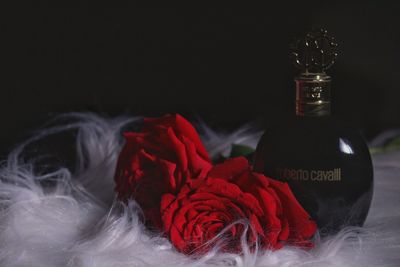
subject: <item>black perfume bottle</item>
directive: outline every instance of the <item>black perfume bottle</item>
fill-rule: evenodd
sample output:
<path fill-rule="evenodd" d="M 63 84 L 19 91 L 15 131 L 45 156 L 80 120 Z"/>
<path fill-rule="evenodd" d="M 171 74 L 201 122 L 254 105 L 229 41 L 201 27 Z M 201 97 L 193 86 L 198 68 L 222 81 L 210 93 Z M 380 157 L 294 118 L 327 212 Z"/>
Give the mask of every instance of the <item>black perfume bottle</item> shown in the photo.
<path fill-rule="evenodd" d="M 255 158 L 255 170 L 263 173 L 272 178 L 287 182 L 298 200 L 317 223 L 322 234 L 333 233 L 345 226 L 362 226 L 368 213 L 373 193 L 373 169 L 369 152 L 367 145 L 358 131 L 337 122 L 331 114 L 330 92 L 331 88 L 331 79 L 325 72 L 334 62 L 337 56 L 335 39 L 327 35 L 327 30 L 320 29 L 311 31 L 302 39 L 297 40 L 292 47 L 292 56 L 295 64 L 302 72 L 295 78 L 296 86 L 296 115 L 292 119 L 266 130 L 257 147 Z"/>

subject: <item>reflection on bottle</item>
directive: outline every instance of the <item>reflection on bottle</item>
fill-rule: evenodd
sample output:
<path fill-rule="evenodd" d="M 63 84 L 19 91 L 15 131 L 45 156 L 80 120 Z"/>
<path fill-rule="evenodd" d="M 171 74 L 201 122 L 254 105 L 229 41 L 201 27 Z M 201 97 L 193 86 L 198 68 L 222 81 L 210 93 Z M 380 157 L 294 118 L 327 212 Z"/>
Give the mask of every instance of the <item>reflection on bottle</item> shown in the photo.
<path fill-rule="evenodd" d="M 346 154 L 354 154 L 354 153 L 351 147 L 345 139 L 341 138 L 339 138 L 339 146 L 341 151 Z"/>

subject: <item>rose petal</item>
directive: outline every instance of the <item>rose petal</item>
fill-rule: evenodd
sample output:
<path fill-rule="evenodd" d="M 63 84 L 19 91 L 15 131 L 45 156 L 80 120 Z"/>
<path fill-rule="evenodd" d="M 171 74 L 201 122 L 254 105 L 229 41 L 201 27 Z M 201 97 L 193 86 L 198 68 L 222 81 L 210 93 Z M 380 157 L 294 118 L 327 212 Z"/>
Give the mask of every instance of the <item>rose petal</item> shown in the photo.
<path fill-rule="evenodd" d="M 267 191 L 261 188 L 258 188 L 257 191 L 260 201 L 260 205 L 263 210 L 265 215 L 264 217 L 265 226 L 265 230 L 264 230 L 268 240 L 267 241 L 273 246 L 275 245 L 278 239 L 278 236 L 281 229 L 281 224 L 280 220 L 276 215 L 276 201 L 274 197 L 270 195 Z"/>
<path fill-rule="evenodd" d="M 174 131 L 173 128 L 168 128 L 167 133 L 168 139 L 170 143 L 171 147 L 169 148 L 173 149 L 174 153 L 177 157 L 175 159 L 182 169 L 182 170 L 186 170 L 188 167 L 187 154 L 185 146 L 176 136 Z"/>
<path fill-rule="evenodd" d="M 154 131 L 156 127 L 163 127 L 167 128 L 172 127 L 176 132 L 178 136 L 184 136 L 188 138 L 194 142 L 196 149 L 203 158 L 210 162 L 207 150 L 205 148 L 199 136 L 193 126 L 184 118 L 178 114 L 174 115 L 166 115 L 160 118 L 144 118 L 144 124 L 143 131 L 147 131 L 151 132 Z"/>
<path fill-rule="evenodd" d="M 194 175 L 194 177 L 199 178 L 205 178 L 209 171 L 211 170 L 212 166 L 208 158 L 204 159 L 199 152 L 196 147 L 192 140 L 188 139 L 187 137 L 183 136 L 182 139 L 186 147 L 188 160 L 190 164 L 189 165 L 191 168 L 190 172 L 191 171 Z"/>
<path fill-rule="evenodd" d="M 289 187 L 287 183 L 283 183 L 278 181 L 271 180 L 271 187 L 275 189 L 275 191 L 281 200 L 283 208 L 285 219 L 286 217 L 290 226 L 292 238 L 296 240 L 301 239 L 306 239 L 311 237 L 315 232 L 317 227 L 315 222 L 311 221 L 308 214 L 299 203 L 296 199 Z"/>
<path fill-rule="evenodd" d="M 280 233 L 279 234 L 279 240 L 284 241 L 288 239 L 290 231 L 289 230 L 289 224 L 287 219 L 285 218 L 281 220 L 282 229 Z"/>
<path fill-rule="evenodd" d="M 176 200 L 175 196 L 171 194 L 164 194 L 161 199 L 161 209 L 160 207 L 162 217 L 163 227 L 166 232 L 170 231 L 171 227 L 171 226 L 174 222 L 173 221 L 175 213 L 175 211 L 179 208 L 178 203 L 174 200 Z"/>
<path fill-rule="evenodd" d="M 168 161 L 167 160 L 159 159 L 158 162 L 161 169 L 163 179 L 165 182 L 165 186 L 168 188 L 165 188 L 167 192 L 176 192 L 177 190 L 177 183 L 181 182 L 177 178 L 175 174 L 176 168 L 176 164 Z"/>
<path fill-rule="evenodd" d="M 172 225 L 172 226 L 169 232 L 169 235 L 172 242 L 177 249 L 181 251 L 186 251 L 186 241 L 184 240 L 180 231 L 177 227 L 176 225 Z"/>
<path fill-rule="evenodd" d="M 249 165 L 247 159 L 243 157 L 236 157 L 234 158 L 227 159 L 227 160 L 220 164 L 215 165 L 210 171 L 209 173 L 209 177 L 214 178 L 224 179 L 229 181 L 230 180 L 238 176 L 249 169 Z"/>

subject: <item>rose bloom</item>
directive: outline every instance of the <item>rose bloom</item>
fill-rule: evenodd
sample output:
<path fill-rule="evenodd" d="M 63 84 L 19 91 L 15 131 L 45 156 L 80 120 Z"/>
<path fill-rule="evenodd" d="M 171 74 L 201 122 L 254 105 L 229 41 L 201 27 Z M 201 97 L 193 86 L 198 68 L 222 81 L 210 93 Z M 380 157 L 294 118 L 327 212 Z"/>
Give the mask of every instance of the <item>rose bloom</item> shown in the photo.
<path fill-rule="evenodd" d="M 250 224 L 253 231 L 248 231 L 247 242 L 253 248 L 257 237 L 262 247 L 269 249 L 280 249 L 284 243 L 308 247 L 313 245 L 309 240 L 317 229 L 316 225 L 295 198 L 287 184 L 269 178 L 261 174 L 252 172 L 247 160 L 243 157 L 230 159 L 223 163 L 215 166 L 210 172 L 208 177 L 204 179 L 189 181 L 177 195 L 167 193 L 162 197 L 161 210 L 163 229 L 178 250 L 185 253 L 189 253 L 198 250 L 208 250 L 205 246 L 224 229 L 227 231 L 222 235 L 229 241 L 223 249 L 237 251 L 240 244 L 240 238 L 243 234 L 245 229 L 242 224 L 232 224 L 241 219 L 246 219 Z M 231 226 L 228 230 L 224 228 Z"/>
<path fill-rule="evenodd" d="M 119 156 L 116 169 L 115 177 L 116 187 L 115 189 L 118 194 L 119 199 L 124 200 L 131 198 L 135 199 L 141 207 L 148 222 L 160 228 L 160 204 L 162 194 L 167 193 L 176 194 L 186 182 L 192 179 L 205 178 L 212 166 L 208 154 L 199 137 L 196 131 L 190 123 L 179 115 L 167 115 L 160 118 L 145 118 L 143 127 L 141 132 L 130 132 L 124 133 L 125 140 L 125 144 Z"/>

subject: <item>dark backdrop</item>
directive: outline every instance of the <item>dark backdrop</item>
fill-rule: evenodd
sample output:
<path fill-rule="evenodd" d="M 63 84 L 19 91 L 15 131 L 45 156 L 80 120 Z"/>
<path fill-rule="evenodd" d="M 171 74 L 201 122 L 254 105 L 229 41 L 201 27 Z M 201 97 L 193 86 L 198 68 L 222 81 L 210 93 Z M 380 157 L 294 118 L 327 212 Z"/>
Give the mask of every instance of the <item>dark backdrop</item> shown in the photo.
<path fill-rule="evenodd" d="M 400 126 L 400 93 L 398 82 L 400 71 L 400 29 L 399 8 L 395 1 L 378 4 L 370 2 L 325 4 L 321 2 L 310 4 L 284 4 L 265 7 L 209 8 L 182 9 L 164 8 L 99 9 L 89 12 L 76 9 L 50 9 L 32 8 L 10 13 L 2 19 L 2 71 L 0 104 L 2 127 L 0 144 L 2 156 L 13 146 L 28 136 L 30 132 L 57 114 L 69 111 L 92 111 L 114 116 L 122 113 L 156 115 L 168 112 L 180 112 L 189 117 L 199 115 L 217 129 L 230 129 L 254 120 L 268 124 L 293 111 L 295 71 L 288 57 L 288 45 L 293 37 L 302 34 L 315 25 L 324 26 L 338 40 L 340 53 L 337 64 L 329 71 L 334 80 L 333 89 L 334 111 L 336 115 L 360 128 L 368 139 L 383 130 Z"/>

